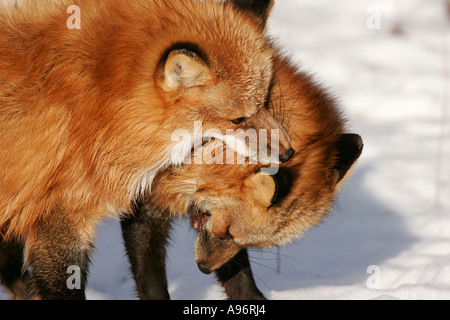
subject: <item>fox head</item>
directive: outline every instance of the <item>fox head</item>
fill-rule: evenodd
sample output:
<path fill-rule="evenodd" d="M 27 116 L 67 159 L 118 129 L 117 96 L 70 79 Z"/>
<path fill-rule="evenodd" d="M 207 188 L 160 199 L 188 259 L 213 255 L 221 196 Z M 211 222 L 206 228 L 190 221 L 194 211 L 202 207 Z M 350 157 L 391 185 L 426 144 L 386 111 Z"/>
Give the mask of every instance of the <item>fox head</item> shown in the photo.
<path fill-rule="evenodd" d="M 361 154 L 363 146 L 362 139 L 357 134 L 345 134 L 345 122 L 333 100 L 307 76 L 299 72 L 283 57 L 278 56 L 275 62 L 276 66 L 275 80 L 271 92 L 271 110 L 277 114 L 278 119 L 283 119 L 291 135 L 292 145 L 297 151 L 290 161 L 281 165 L 276 175 L 266 174 L 262 165 L 188 165 L 165 172 L 158 177 L 152 197 L 156 207 L 176 213 L 191 212 L 191 224 L 199 233 L 195 248 L 196 259 L 200 269 L 204 272 L 210 272 L 222 266 L 241 250 L 247 247 L 257 247 L 261 248 L 284 245 L 303 235 L 305 231 L 317 225 L 329 211 L 336 196 L 338 187 Z M 201 152 L 208 155 L 228 157 L 223 151 L 223 143 L 217 140 L 207 143 Z"/>
<path fill-rule="evenodd" d="M 217 2 L 224 14 L 220 16 L 211 16 L 210 23 L 219 24 L 213 32 L 210 25 L 202 25 L 201 21 L 187 30 L 179 29 L 181 42 L 172 42 L 162 56 L 155 73 L 155 82 L 158 94 L 174 112 L 167 119 L 164 132 L 168 132 L 171 144 L 170 164 L 177 165 L 184 163 L 190 156 L 192 148 L 201 146 L 205 140 L 212 138 L 221 140 L 238 153 L 253 159 L 257 162 L 278 164 L 289 160 L 295 152 L 290 144 L 290 138 L 284 126 L 268 110 L 268 98 L 273 76 L 273 58 L 275 52 L 265 34 L 266 23 L 273 5 L 273 0 L 253 1 L 232 0 L 224 2 Z M 248 130 L 257 134 L 262 130 L 268 131 L 269 138 L 265 144 L 259 142 L 249 143 Z M 266 148 L 268 152 L 260 152 L 260 147 Z M 196 38 L 196 30 L 201 30 Z"/>
<path fill-rule="evenodd" d="M 161 203 L 171 192 L 169 208 L 178 211 L 171 207 L 179 205 L 190 212 L 191 226 L 199 232 L 195 247 L 196 260 L 201 270 L 206 273 L 216 270 L 235 256 L 238 252 L 247 247 L 265 248 L 287 244 L 299 237 L 307 230 L 317 225 L 332 207 L 338 187 L 361 154 L 363 145 L 360 136 L 353 134 L 339 134 L 333 144 L 323 150 L 330 159 L 328 167 L 314 168 L 314 150 L 307 150 L 308 155 L 296 154 L 289 163 L 280 167 L 276 175 L 270 175 L 260 171 L 261 166 L 211 165 L 194 165 L 176 169 L 168 176 L 162 175 L 158 180 L 154 195 L 157 206 L 164 207 Z"/>
<path fill-rule="evenodd" d="M 283 166 L 276 175 L 270 175 L 260 172 L 251 174 L 243 180 L 239 188 L 229 186 L 227 194 L 220 196 L 221 204 L 218 196 L 203 200 L 191 209 L 191 222 L 193 227 L 200 231 L 195 246 L 196 260 L 201 271 L 205 273 L 209 273 L 221 267 L 243 249 L 249 247 L 264 248 L 288 244 L 297 238 L 303 236 L 304 232 L 317 225 L 328 212 L 332 206 L 336 193 L 337 188 L 362 152 L 362 141 L 359 135 L 351 134 L 341 134 L 332 149 L 336 160 L 334 165 L 326 170 L 328 177 L 324 176 L 313 182 L 301 168 L 303 164 L 293 161 L 292 166 Z M 309 184 L 302 181 L 302 179 L 309 180 Z"/>

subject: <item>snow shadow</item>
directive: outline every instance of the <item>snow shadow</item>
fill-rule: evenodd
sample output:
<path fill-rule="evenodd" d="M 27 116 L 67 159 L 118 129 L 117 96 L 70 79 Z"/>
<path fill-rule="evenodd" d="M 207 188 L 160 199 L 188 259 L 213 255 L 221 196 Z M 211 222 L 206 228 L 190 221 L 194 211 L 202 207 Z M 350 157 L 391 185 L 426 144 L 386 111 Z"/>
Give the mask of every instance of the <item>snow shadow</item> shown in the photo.
<path fill-rule="evenodd" d="M 269 252 L 253 253 L 253 269 L 260 287 L 264 292 L 271 291 L 280 291 L 314 287 L 319 286 L 335 286 L 365 283 L 370 276 L 367 269 L 371 266 L 380 266 L 388 259 L 398 255 L 418 241 L 408 230 L 404 217 L 399 214 L 386 203 L 382 203 L 374 197 L 365 184 L 365 175 L 371 170 L 369 165 L 357 167 L 357 171 L 343 187 L 340 196 L 330 217 L 321 225 L 309 232 L 305 238 L 299 240 L 294 244 L 281 250 L 278 260 L 276 249 Z"/>

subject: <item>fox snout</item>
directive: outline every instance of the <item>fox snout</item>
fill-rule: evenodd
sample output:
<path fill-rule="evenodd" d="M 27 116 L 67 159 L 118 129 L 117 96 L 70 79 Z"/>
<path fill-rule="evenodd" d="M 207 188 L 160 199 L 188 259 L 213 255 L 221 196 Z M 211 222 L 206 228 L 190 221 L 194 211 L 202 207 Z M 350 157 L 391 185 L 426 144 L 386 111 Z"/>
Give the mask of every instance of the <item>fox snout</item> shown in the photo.
<path fill-rule="evenodd" d="M 208 275 L 212 273 L 214 271 L 210 269 L 205 265 L 207 264 L 203 262 L 199 262 L 197 265 L 200 271 L 205 274 Z"/>
<path fill-rule="evenodd" d="M 279 135 L 278 139 L 279 149 L 279 159 L 281 163 L 285 163 L 292 159 L 295 154 L 296 151 L 291 147 L 290 141 L 290 137 L 287 131 L 281 124 L 277 123 L 278 125 Z"/>
<path fill-rule="evenodd" d="M 282 163 L 289 162 L 287 161 L 291 160 L 295 153 L 295 151 L 292 147 L 287 150 L 286 151 L 285 153 L 280 155 L 280 162 Z"/>
<path fill-rule="evenodd" d="M 291 141 L 289 133 L 279 120 L 275 118 L 273 114 L 267 109 L 261 109 L 258 114 L 254 116 L 249 119 L 249 127 L 261 130 L 269 130 L 271 134 L 268 134 L 268 145 L 272 151 L 272 153 L 275 149 L 278 153 L 278 158 L 280 163 L 285 163 L 292 159 L 295 154 L 295 150 L 291 146 Z"/>
<path fill-rule="evenodd" d="M 202 229 L 199 234 L 195 246 L 195 253 L 197 266 L 202 273 L 209 274 L 221 267 L 229 261 L 240 252 L 243 248 L 235 243 L 232 238 L 222 238 L 218 237 L 212 233 Z"/>

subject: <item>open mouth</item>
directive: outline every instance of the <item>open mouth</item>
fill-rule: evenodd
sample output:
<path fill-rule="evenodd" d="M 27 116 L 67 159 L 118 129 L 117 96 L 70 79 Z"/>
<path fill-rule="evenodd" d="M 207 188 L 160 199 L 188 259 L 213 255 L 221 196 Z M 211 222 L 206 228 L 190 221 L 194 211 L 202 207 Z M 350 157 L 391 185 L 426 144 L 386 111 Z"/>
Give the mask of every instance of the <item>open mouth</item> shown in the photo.
<path fill-rule="evenodd" d="M 211 217 L 211 215 L 209 212 L 205 212 L 198 209 L 191 209 L 191 213 L 190 218 L 191 225 L 195 230 L 200 231 L 202 230 L 204 225 L 208 222 Z"/>

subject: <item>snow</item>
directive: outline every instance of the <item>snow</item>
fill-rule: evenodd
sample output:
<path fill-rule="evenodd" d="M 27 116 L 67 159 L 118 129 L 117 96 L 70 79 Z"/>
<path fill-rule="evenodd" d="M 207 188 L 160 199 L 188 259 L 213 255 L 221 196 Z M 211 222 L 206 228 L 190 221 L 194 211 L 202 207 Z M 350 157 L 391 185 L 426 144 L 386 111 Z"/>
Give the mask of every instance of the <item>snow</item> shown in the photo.
<path fill-rule="evenodd" d="M 353 131 L 362 135 L 365 142 L 365 151 L 353 175 L 344 186 L 331 216 L 321 225 L 293 244 L 280 250 L 251 250 L 251 256 L 255 277 L 259 287 L 269 299 L 450 299 L 450 111 L 448 91 L 450 83 L 444 79 L 450 74 L 450 27 L 443 0 L 378 1 L 374 0 L 301 0 L 282 1 L 278 0 L 271 18 L 270 31 L 278 40 L 280 46 L 335 93 L 346 110 Z M 91 270 L 87 295 L 89 299 L 135 299 L 132 279 L 124 252 L 118 221 L 109 221 L 100 228 Z M 181 220 L 176 223 L 171 242 L 168 265 L 169 290 L 173 299 L 224 299 L 225 295 L 212 276 L 205 276 L 196 268 L 193 252 L 195 233 L 189 229 L 187 221 Z M 399 23 L 402 27 L 402 33 L 391 32 Z M 372 29 L 369 22 L 379 22 L 380 28 Z"/>

